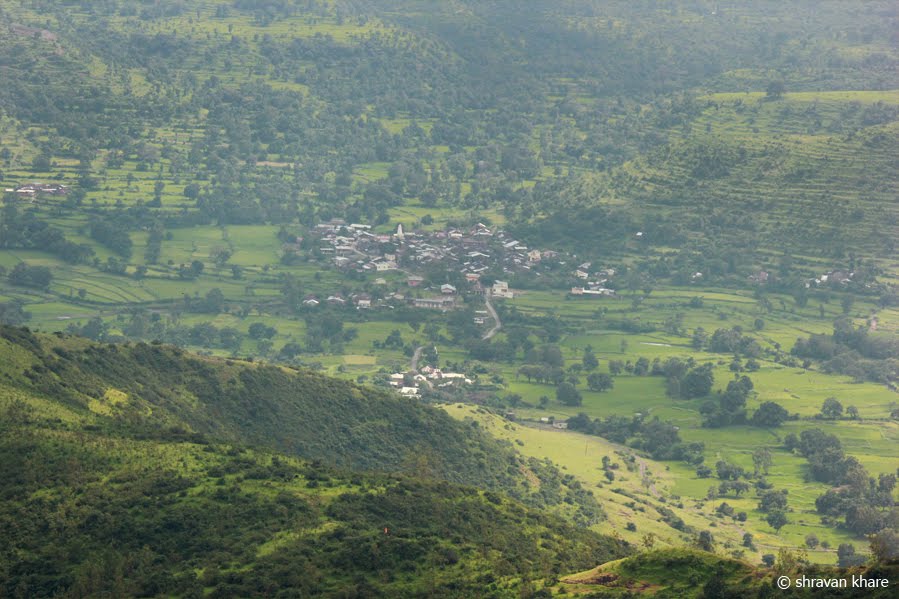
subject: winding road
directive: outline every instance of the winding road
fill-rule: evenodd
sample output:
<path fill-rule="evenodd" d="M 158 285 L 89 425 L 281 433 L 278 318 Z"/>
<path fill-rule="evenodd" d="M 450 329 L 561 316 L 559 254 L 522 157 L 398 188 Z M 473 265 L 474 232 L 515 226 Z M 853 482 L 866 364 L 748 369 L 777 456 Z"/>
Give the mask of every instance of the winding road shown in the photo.
<path fill-rule="evenodd" d="M 498 315 L 490 300 L 490 296 L 486 294 L 485 299 L 486 307 L 492 318 L 494 319 L 495 323 L 494 327 L 489 330 L 482 338 L 484 340 L 488 340 L 501 330 L 502 324 Z"/>
<path fill-rule="evenodd" d="M 411 359 L 410 370 L 412 372 L 417 372 L 418 368 L 418 363 L 425 346 L 418 346 L 415 350 Z"/>

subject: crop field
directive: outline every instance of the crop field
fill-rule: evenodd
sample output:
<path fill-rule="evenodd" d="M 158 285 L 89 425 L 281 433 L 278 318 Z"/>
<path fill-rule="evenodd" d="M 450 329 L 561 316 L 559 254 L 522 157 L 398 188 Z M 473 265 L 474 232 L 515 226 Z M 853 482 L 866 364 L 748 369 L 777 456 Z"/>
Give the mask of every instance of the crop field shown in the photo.
<path fill-rule="evenodd" d="M 852 541 L 852 536 L 822 525 L 819 516 L 814 513 L 814 499 L 827 488 L 822 484 L 799 482 L 805 476 L 803 459 L 774 448 L 776 443 L 770 436 L 766 439 L 751 435 L 733 450 L 716 455 L 752 469 L 749 453 L 760 444 L 771 446 L 776 456 L 769 479 L 775 486 L 789 490 L 792 522 L 776 533 L 764 521 L 764 513 L 757 510 L 757 500 L 751 497 L 704 500 L 709 487 L 717 484 L 714 479 L 701 479 L 682 464 L 674 462 L 657 462 L 647 458 L 639 458 L 645 471 L 626 469 L 619 456 L 633 453 L 629 449 L 593 436 L 510 422 L 500 417 L 464 404 L 447 404 L 443 408 L 456 419 L 473 418 L 497 437 L 511 440 L 525 455 L 550 459 L 578 478 L 590 489 L 605 508 L 608 519 L 594 526 L 598 531 L 611 532 L 637 544 L 647 532 L 655 534 L 660 544 L 678 546 L 691 541 L 690 537 L 668 526 L 654 512 L 659 505 L 670 509 L 691 527 L 710 528 L 718 541 L 726 546 L 740 547 L 744 532 L 753 533 L 758 550 L 752 561 L 782 545 L 803 547 L 805 536 L 813 532 L 822 540 L 830 543 L 831 549 L 818 548 L 809 552 L 810 560 L 821 563 L 833 563 L 836 545 Z M 733 522 L 717 515 L 713 509 L 723 501 L 750 515 L 746 523 Z M 604 455 L 621 465 L 612 484 L 604 479 L 600 462 Z M 638 521 L 637 531 L 626 530 L 626 523 Z M 745 431 L 741 430 L 736 436 L 743 438 Z"/>

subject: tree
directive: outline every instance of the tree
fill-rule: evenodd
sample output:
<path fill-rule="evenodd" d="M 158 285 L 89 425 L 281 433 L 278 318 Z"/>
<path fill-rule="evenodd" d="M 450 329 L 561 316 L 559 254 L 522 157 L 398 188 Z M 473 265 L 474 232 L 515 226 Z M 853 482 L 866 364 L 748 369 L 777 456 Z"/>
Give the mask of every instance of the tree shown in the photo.
<path fill-rule="evenodd" d="M 752 458 L 756 476 L 761 472 L 768 475 L 768 471 L 773 462 L 771 451 L 763 447 L 757 449 L 752 453 Z"/>
<path fill-rule="evenodd" d="M 786 510 L 788 505 L 787 498 L 787 490 L 773 490 L 773 489 L 763 493 L 760 497 L 758 508 L 760 511 L 772 513 L 774 512 Z"/>
<path fill-rule="evenodd" d="M 785 513 L 781 511 L 773 511 L 767 515 L 766 522 L 773 528 L 778 531 L 785 525 L 789 522 Z"/>
<path fill-rule="evenodd" d="M 691 343 L 693 348 L 698 351 L 703 349 L 707 346 L 708 342 L 708 335 L 704 328 L 698 327 L 694 332 Z"/>
<path fill-rule="evenodd" d="M 696 537 L 695 545 L 701 550 L 709 552 L 714 552 L 714 539 L 712 534 L 709 530 L 705 530 L 700 532 L 697 538 Z"/>
<path fill-rule="evenodd" d="M 723 460 L 719 460 L 716 464 L 716 473 L 718 478 L 722 480 L 736 480 L 743 476 L 744 472 L 743 468 L 737 465 L 731 464 Z"/>
<path fill-rule="evenodd" d="M 104 340 L 108 332 L 108 325 L 103 320 L 98 317 L 94 317 L 87 322 L 80 330 L 79 333 L 83 336 L 96 341 L 100 341 Z"/>
<path fill-rule="evenodd" d="M 270 339 L 277 334 L 277 330 L 273 327 L 268 326 L 260 322 L 249 325 L 248 332 L 249 336 L 253 339 Z"/>
<path fill-rule="evenodd" d="M 774 566 L 777 557 L 773 554 L 764 554 L 762 557 L 762 563 L 766 566 L 770 568 Z"/>
<path fill-rule="evenodd" d="M 11 270 L 8 276 L 8 280 L 12 285 L 45 289 L 51 284 L 53 277 L 49 268 L 42 266 L 31 266 L 24 262 L 20 262 Z"/>
<path fill-rule="evenodd" d="M 203 311 L 207 313 L 218 314 L 223 311 L 225 303 L 225 297 L 222 291 L 218 288 L 212 288 L 205 296 L 203 306 Z"/>
<path fill-rule="evenodd" d="M 745 532 L 742 538 L 742 545 L 750 549 L 754 549 L 754 538 L 752 534 L 748 532 Z"/>
<path fill-rule="evenodd" d="M 855 420 L 859 419 L 859 413 L 858 409 L 854 406 L 847 406 L 846 413 L 849 418 Z"/>
<path fill-rule="evenodd" d="M 847 543 L 843 543 L 838 546 L 837 554 L 839 567 L 846 568 L 861 565 L 865 563 L 866 559 L 863 555 L 857 555 L 854 545 Z"/>
<path fill-rule="evenodd" d="M 592 373 L 587 378 L 587 382 L 588 388 L 594 391 L 603 392 L 612 389 L 614 385 L 614 379 L 609 374 L 603 373 Z"/>
<path fill-rule="evenodd" d="M 634 374 L 640 376 L 648 374 L 650 366 L 649 360 L 645 357 L 639 357 L 634 366 Z"/>
<path fill-rule="evenodd" d="M 769 83 L 766 89 L 766 98 L 769 100 L 777 100 L 783 97 L 783 96 L 786 91 L 786 86 L 783 81 L 777 80 Z"/>
<path fill-rule="evenodd" d="M 40 172 L 46 172 L 50 170 L 52 166 L 51 161 L 51 156 L 44 151 L 32 160 L 32 170 Z"/>
<path fill-rule="evenodd" d="M 582 359 L 582 363 L 584 368 L 588 370 L 592 370 L 596 369 L 599 365 L 599 363 L 594 352 L 591 346 L 587 346 L 584 351 Z"/>
<path fill-rule="evenodd" d="M 876 561 L 881 563 L 896 560 L 899 556 L 899 532 L 892 529 L 885 529 L 869 537 L 871 551 Z"/>
<path fill-rule="evenodd" d="M 23 309 L 23 303 L 19 301 L 11 301 L 13 302 L 0 303 L 0 323 L 4 324 L 17 326 L 22 324 L 31 318 L 31 314 Z"/>
<path fill-rule="evenodd" d="M 842 416 L 843 410 L 842 404 L 834 397 L 830 397 L 825 399 L 822 405 L 821 412 L 821 416 L 826 419 L 833 420 L 839 419 Z"/>
<path fill-rule="evenodd" d="M 567 382 L 561 382 L 556 389 L 556 399 L 561 403 L 568 406 L 578 406 L 582 404 L 582 396 L 575 386 Z"/>
<path fill-rule="evenodd" d="M 684 377 L 681 384 L 680 389 L 682 397 L 688 399 L 707 396 L 711 391 L 714 381 L 713 366 L 710 364 L 705 364 L 689 371 Z"/>
<path fill-rule="evenodd" d="M 778 427 L 789 418 L 789 414 L 787 410 L 775 402 L 769 401 L 765 401 L 759 407 L 752 417 L 750 422 L 755 426 L 762 427 Z"/>
<path fill-rule="evenodd" d="M 847 295 L 842 298 L 841 303 L 842 313 L 848 315 L 852 308 L 854 303 L 854 299 L 852 295 Z"/>
<path fill-rule="evenodd" d="M 805 537 L 805 542 L 806 546 L 810 549 L 815 549 L 819 544 L 819 538 L 813 533 L 811 533 Z"/>
<path fill-rule="evenodd" d="M 723 566 L 719 566 L 716 570 L 712 577 L 709 578 L 703 586 L 701 596 L 705 599 L 725 599 L 732 597 L 732 593 L 728 590 L 727 585 L 725 572 Z"/>

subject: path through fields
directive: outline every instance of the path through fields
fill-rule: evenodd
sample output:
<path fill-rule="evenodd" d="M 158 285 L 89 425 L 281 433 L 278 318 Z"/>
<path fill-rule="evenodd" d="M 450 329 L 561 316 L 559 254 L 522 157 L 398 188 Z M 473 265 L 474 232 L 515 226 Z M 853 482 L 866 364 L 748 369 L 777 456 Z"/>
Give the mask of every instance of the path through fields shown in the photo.
<path fill-rule="evenodd" d="M 418 346 L 415 350 L 412 357 L 410 367 L 410 371 L 415 373 L 418 369 L 418 363 L 424 348 L 424 346 Z"/>
<path fill-rule="evenodd" d="M 491 316 L 494 320 L 495 324 L 482 338 L 484 340 L 489 340 L 502 328 L 502 324 L 498 315 L 490 300 L 489 294 L 485 298 L 486 307 Z"/>

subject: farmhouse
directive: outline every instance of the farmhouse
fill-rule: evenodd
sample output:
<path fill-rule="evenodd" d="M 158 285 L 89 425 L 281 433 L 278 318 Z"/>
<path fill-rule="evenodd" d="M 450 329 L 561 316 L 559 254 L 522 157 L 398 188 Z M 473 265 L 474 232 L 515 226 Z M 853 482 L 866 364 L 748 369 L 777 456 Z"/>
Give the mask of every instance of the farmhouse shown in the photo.
<path fill-rule="evenodd" d="M 496 280 L 494 284 L 491 289 L 491 296 L 501 298 L 506 298 L 510 299 L 514 297 L 513 292 L 508 288 L 508 282 Z"/>
<path fill-rule="evenodd" d="M 615 291 L 611 289 L 600 287 L 586 289 L 582 287 L 571 287 L 571 295 L 594 297 L 609 297 L 615 295 Z"/>
<path fill-rule="evenodd" d="M 373 262 L 376 271 L 380 272 L 394 270 L 398 267 L 394 261 L 386 260 L 383 261 L 379 261 Z"/>
<path fill-rule="evenodd" d="M 366 309 L 371 308 L 371 297 L 366 294 L 358 294 L 354 299 L 355 304 L 357 308 L 362 309 Z"/>
<path fill-rule="evenodd" d="M 762 270 L 748 277 L 751 282 L 757 284 L 766 284 L 769 279 L 769 273 Z"/>
<path fill-rule="evenodd" d="M 17 195 L 32 196 L 38 194 L 65 195 L 68 193 L 68 189 L 65 185 L 57 184 L 30 183 L 13 189 L 7 189 L 4 191 L 16 193 Z"/>
<path fill-rule="evenodd" d="M 454 307 L 456 301 L 451 297 L 437 297 L 435 298 L 417 298 L 413 299 L 413 305 L 416 307 L 430 309 L 437 309 L 445 311 Z"/>

